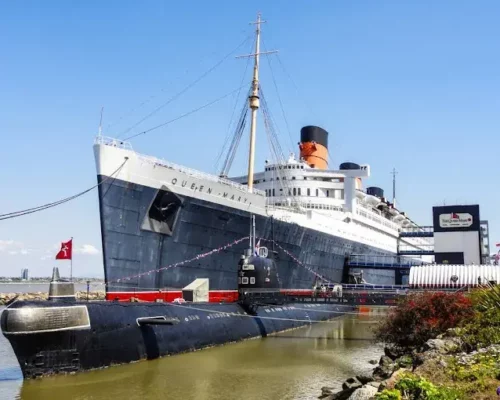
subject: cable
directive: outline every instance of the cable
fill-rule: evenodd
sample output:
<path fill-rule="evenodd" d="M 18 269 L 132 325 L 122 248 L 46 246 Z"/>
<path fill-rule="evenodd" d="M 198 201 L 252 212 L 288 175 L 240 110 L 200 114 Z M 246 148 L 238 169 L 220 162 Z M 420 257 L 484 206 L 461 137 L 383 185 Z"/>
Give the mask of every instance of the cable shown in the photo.
<path fill-rule="evenodd" d="M 207 107 L 220 101 L 241 89 L 241 86 L 228 93 L 204 105 L 190 111 L 166 122 L 146 130 L 136 134 L 123 139 L 123 141 L 126 141 L 144 134 L 148 133 L 161 127 L 165 126 L 178 120 L 190 115 Z"/>
<path fill-rule="evenodd" d="M 230 313 L 218 310 L 210 310 L 197 307 L 184 306 L 179 304 L 173 303 L 164 303 L 164 304 L 177 307 L 191 309 L 189 310 L 201 311 L 210 313 L 223 314 L 231 316 L 245 317 L 252 318 L 264 319 L 277 320 L 314 323 L 316 322 L 335 323 L 337 321 L 321 320 L 315 320 L 309 319 L 305 320 L 289 318 L 285 318 L 262 316 L 255 316 L 246 314 Z M 332 314 L 342 314 L 342 315 L 350 313 L 357 315 L 360 313 L 354 313 L 346 311 L 347 312 L 339 311 L 331 311 Z M 315 311 L 311 309 L 306 311 Z M 275 307 L 280 307 L 279 305 Z"/>
<path fill-rule="evenodd" d="M 0 214 L 0 220 L 4 220 L 22 216 L 40 211 L 57 206 L 58 205 L 63 204 L 81 196 L 85 194 L 99 186 L 111 178 L 120 171 L 128 160 L 127 157 L 117 170 L 116 170 L 109 176 L 97 184 L 86 190 L 69 197 L 54 202 L 31 208 L 14 212 L 4 214 Z"/>
<path fill-rule="evenodd" d="M 129 132 L 134 128 L 140 124 L 145 120 L 153 115 L 185 93 L 194 86 L 205 77 L 213 71 L 219 66 L 228 58 L 247 42 L 251 38 L 249 36 L 222 59 L 213 66 L 185 88 L 178 92 L 163 104 L 158 107 L 135 124 L 123 132 L 118 135 L 118 138 L 123 135 Z"/>

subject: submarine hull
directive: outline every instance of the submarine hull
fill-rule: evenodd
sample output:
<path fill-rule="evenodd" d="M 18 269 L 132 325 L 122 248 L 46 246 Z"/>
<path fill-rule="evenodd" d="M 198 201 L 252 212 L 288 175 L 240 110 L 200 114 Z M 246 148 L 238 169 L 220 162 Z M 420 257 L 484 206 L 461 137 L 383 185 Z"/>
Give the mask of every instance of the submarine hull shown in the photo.
<path fill-rule="evenodd" d="M 10 342 L 18 360 L 25 379 L 57 374 L 73 373 L 181 353 L 256 337 L 263 337 L 279 332 L 334 318 L 355 310 L 355 306 L 340 303 L 318 304 L 291 303 L 280 305 L 262 305 L 251 315 L 238 303 L 217 304 L 213 303 L 133 303 L 101 301 L 90 302 L 78 301 L 74 302 L 20 301 L 14 303 L 2 313 L 1 320 L 2 333 Z"/>

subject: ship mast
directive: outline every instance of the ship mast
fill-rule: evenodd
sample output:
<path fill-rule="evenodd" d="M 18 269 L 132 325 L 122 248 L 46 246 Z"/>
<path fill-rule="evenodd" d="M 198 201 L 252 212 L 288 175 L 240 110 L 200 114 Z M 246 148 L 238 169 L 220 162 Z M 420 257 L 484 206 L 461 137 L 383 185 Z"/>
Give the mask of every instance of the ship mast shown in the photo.
<path fill-rule="evenodd" d="M 256 22 L 252 22 L 251 24 L 256 25 L 256 33 L 255 52 L 256 53 L 237 57 L 237 58 L 248 57 L 254 57 L 254 63 L 252 85 L 252 92 L 249 98 L 249 107 L 251 110 L 250 143 L 249 149 L 248 168 L 248 188 L 249 192 L 253 192 L 253 186 L 255 151 L 256 126 L 257 124 L 257 111 L 260 105 L 259 96 L 259 55 L 275 53 L 278 51 L 272 51 L 260 52 L 260 42 L 261 24 L 267 22 L 261 20 L 261 15 L 259 12 Z"/>

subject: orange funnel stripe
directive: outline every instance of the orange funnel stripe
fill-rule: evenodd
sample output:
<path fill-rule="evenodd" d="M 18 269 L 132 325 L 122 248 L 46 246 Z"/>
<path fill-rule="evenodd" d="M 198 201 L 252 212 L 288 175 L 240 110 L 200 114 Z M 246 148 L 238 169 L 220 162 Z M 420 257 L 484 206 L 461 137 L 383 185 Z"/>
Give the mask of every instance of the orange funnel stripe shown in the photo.
<path fill-rule="evenodd" d="M 299 144 L 300 152 L 300 157 L 303 158 L 308 165 L 315 168 L 324 170 L 328 168 L 328 149 L 324 146 L 318 143 L 314 142 L 302 142 Z"/>

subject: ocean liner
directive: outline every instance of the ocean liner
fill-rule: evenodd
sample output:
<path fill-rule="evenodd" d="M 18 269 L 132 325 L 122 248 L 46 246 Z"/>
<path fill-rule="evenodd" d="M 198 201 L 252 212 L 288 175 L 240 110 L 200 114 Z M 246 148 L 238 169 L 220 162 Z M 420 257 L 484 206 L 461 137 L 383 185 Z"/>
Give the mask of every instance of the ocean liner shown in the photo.
<path fill-rule="evenodd" d="M 126 300 L 133 296 L 145 300 L 172 300 L 181 296 L 182 289 L 198 278 L 209 278 L 211 301 L 231 301 L 237 299 L 237 277 L 235 270 L 243 249 L 247 248 L 251 216 L 255 217 L 257 244 L 265 246 L 276 261 L 281 288 L 286 291 L 310 291 L 318 279 L 345 283 L 361 270 L 345 270 L 346 258 L 356 255 L 393 258 L 397 256 L 398 244 L 418 248 L 418 240 L 406 243 L 399 238 L 401 228 L 418 227 L 407 215 L 386 199 L 382 188 L 368 187 L 363 191 L 364 180 L 370 177 L 370 165 L 344 162 L 335 170 L 328 162 L 329 135 L 325 129 L 314 125 L 301 127 L 297 156 L 277 154 L 275 162 L 266 162 L 261 172 L 254 173 L 254 155 L 258 109 L 266 105 L 258 79 L 260 23 L 258 24 L 253 79 L 247 100 L 250 112 L 250 150 L 248 174 L 240 177 L 215 176 L 151 156 L 136 153 L 129 142 L 98 135 L 94 147 L 98 182 L 104 268 L 108 299 Z M 402 284 L 405 276 L 397 276 L 397 271 L 363 267 L 363 281 L 372 284 Z M 204 256 L 220 248 L 216 256 Z M 245 123 L 240 123 L 240 135 Z"/>
<path fill-rule="evenodd" d="M 253 174 L 256 114 L 262 96 L 258 80 L 260 15 L 257 22 L 254 76 L 249 102 L 251 113 L 249 171 L 248 176 L 230 179 L 207 174 L 134 152 L 129 143 L 99 136 L 95 144 L 107 301 L 88 301 L 76 299 L 73 282 L 61 280 L 55 267 L 47 301 L 12 300 L 1 314 L 0 325 L 3 334 L 11 344 L 25 378 L 82 371 L 174 354 L 256 337 L 260 337 L 334 318 L 355 310 L 355 304 L 366 304 L 366 293 L 343 295 L 343 287 L 335 283 L 344 280 L 345 259 L 355 253 L 393 257 L 397 252 L 398 228 L 413 223 L 385 200 L 380 189 L 361 190 L 361 180 L 369 176 L 370 166 L 344 162 L 337 171 L 328 169 L 328 133 L 322 128 L 311 126 L 301 129 L 300 158 L 266 164 L 263 172 Z M 373 282 L 395 283 L 395 273 L 373 270 L 364 275 Z M 378 299 L 384 305 L 390 300 L 382 293 Z"/>

